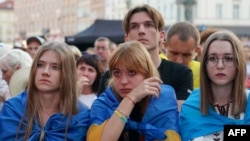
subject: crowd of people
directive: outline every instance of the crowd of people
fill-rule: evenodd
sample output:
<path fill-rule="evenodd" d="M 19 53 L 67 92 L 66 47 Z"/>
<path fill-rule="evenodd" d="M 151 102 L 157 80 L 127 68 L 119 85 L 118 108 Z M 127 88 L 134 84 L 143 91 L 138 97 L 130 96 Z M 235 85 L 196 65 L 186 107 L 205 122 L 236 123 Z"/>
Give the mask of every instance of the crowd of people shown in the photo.
<path fill-rule="evenodd" d="M 223 140 L 223 127 L 227 124 L 250 124 L 250 101 L 248 97 L 250 85 L 249 46 L 244 46 L 237 36 L 229 30 L 209 28 L 201 32 L 190 22 L 178 22 L 172 25 L 168 30 L 164 32 L 164 21 L 161 13 L 149 5 L 140 5 L 130 9 L 124 17 L 122 25 L 125 33 L 123 43 L 116 44 L 106 37 L 100 37 L 85 51 L 80 51 L 76 46 L 70 46 L 65 43 L 57 41 L 47 41 L 38 36 L 33 36 L 27 39 L 27 50 L 11 49 L 0 45 L 0 140 L 41 140 L 108 141 L 151 141 L 155 140 L 176 141 L 205 141 Z"/>

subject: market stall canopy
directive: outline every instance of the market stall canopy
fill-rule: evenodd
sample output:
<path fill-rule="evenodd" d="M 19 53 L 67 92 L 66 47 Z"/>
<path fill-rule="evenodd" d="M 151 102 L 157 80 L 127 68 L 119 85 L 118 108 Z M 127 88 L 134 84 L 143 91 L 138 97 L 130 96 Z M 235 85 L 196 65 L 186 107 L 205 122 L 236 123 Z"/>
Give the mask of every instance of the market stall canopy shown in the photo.
<path fill-rule="evenodd" d="M 108 38 L 112 41 L 118 44 L 119 43 L 124 42 L 124 32 L 122 28 L 122 21 L 120 20 L 108 20 L 99 19 L 95 20 L 94 24 L 85 30 L 73 36 L 69 36 L 65 37 L 65 42 L 70 45 L 74 45 L 78 47 L 80 50 L 84 50 L 87 48 L 92 46 L 93 47 L 94 42 L 98 37 L 103 36 L 107 37 Z"/>

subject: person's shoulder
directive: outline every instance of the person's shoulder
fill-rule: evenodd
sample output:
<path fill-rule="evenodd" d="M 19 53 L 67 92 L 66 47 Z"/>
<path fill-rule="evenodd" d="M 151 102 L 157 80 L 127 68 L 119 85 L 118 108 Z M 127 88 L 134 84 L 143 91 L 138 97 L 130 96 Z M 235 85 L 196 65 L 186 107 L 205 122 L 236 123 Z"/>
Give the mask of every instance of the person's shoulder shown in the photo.
<path fill-rule="evenodd" d="M 174 89 L 171 85 L 165 84 L 160 84 L 162 90 L 169 91 L 174 91 Z"/>
<path fill-rule="evenodd" d="M 170 85 L 166 84 L 162 84 L 160 85 L 161 89 L 161 94 L 162 94 L 168 97 L 174 96 L 176 98 L 175 92 L 174 88 Z"/>
<path fill-rule="evenodd" d="M 113 96 L 114 95 L 112 90 L 111 86 L 107 86 L 103 92 L 98 96 L 96 100 L 105 100 Z"/>
<path fill-rule="evenodd" d="M 17 116 L 21 116 L 24 111 L 25 107 L 26 109 L 27 96 L 27 92 L 25 91 L 11 98 L 4 102 L 1 110 L 3 115 L 7 113 L 8 115 L 12 113 L 13 115 Z"/>
<path fill-rule="evenodd" d="M 191 93 L 191 95 L 199 95 L 200 91 L 200 88 L 198 88 L 194 89 Z"/>
<path fill-rule="evenodd" d="M 191 101 L 196 100 L 200 98 L 200 88 L 197 88 L 193 90 L 190 94 L 186 101 Z"/>
<path fill-rule="evenodd" d="M 6 101 L 4 102 L 7 104 L 16 104 L 14 105 L 20 104 L 24 104 L 26 102 L 27 96 L 27 91 L 26 90 L 17 95 L 13 97 L 12 97 Z"/>

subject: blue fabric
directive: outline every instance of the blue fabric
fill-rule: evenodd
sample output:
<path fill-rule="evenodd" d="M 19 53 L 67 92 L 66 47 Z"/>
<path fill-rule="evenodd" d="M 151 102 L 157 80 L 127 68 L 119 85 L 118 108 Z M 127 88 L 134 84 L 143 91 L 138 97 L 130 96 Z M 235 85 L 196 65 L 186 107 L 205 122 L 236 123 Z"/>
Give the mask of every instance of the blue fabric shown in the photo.
<path fill-rule="evenodd" d="M 89 125 L 89 110 L 85 107 L 83 105 L 79 105 L 79 113 L 73 116 L 69 123 L 69 126 L 67 134 L 67 138 L 65 138 L 65 132 L 67 124 L 67 116 L 60 113 L 55 114 L 50 117 L 47 122 L 44 128 L 42 129 L 38 122 L 34 121 L 32 129 L 31 134 L 28 140 L 33 141 L 39 140 L 41 134 L 41 130 L 44 130 L 45 135 L 44 136 L 44 141 L 67 140 L 81 141 L 85 141 L 87 132 Z M 19 141 L 24 137 L 27 120 L 22 125 L 22 127 L 18 133 L 18 131 L 20 122 L 22 118 L 25 109 L 25 105 L 27 100 L 27 93 L 26 91 L 5 102 L 1 112 L 0 113 L 0 141 L 11 141 L 15 140 L 17 132 L 19 135 Z"/>
<path fill-rule="evenodd" d="M 179 116 L 177 102 L 174 89 L 170 86 L 166 85 L 161 85 L 161 92 L 158 98 L 152 97 L 145 113 L 143 117 L 141 122 L 131 121 L 133 120 L 129 119 L 124 128 L 135 130 L 139 132 L 143 136 L 146 141 L 153 140 L 162 140 L 167 137 L 163 134 L 167 130 L 173 130 L 179 133 L 179 126 L 178 128 Z M 100 125 L 101 124 L 111 117 L 117 107 L 120 103 L 112 91 L 113 90 L 109 87 L 95 100 L 91 108 L 90 115 L 91 124 L 96 124 Z"/>
<path fill-rule="evenodd" d="M 227 124 L 233 125 L 240 124 L 250 124 L 250 98 L 248 98 L 247 103 L 247 105 L 244 119 L 243 120 L 239 120 L 233 119 L 217 114 L 217 112 L 211 107 L 209 107 L 209 110 L 208 115 L 205 116 L 201 114 L 200 109 L 200 89 L 197 89 L 193 91 L 193 92 L 183 104 L 181 109 L 180 118 L 180 132 L 182 139 L 182 141 L 187 141 L 194 138 L 202 136 L 211 134 L 219 131 L 223 131 L 224 125 Z"/>

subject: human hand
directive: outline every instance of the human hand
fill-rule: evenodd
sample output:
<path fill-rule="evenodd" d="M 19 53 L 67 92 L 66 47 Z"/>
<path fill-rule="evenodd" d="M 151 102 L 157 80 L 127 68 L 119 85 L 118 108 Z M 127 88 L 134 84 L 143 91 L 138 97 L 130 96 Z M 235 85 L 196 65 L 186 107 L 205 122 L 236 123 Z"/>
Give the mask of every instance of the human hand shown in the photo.
<path fill-rule="evenodd" d="M 83 76 L 80 76 L 77 81 L 77 85 L 78 93 L 80 94 L 84 88 L 86 86 L 90 85 L 90 81 L 87 77 Z"/>
<path fill-rule="evenodd" d="M 152 77 L 145 79 L 145 80 L 133 89 L 128 95 L 128 96 L 136 102 L 139 102 L 140 101 L 145 97 L 149 95 L 156 96 L 154 97 L 159 97 L 160 92 L 161 90 L 160 85 L 162 82 L 162 80 L 160 78 L 156 77 Z"/>

